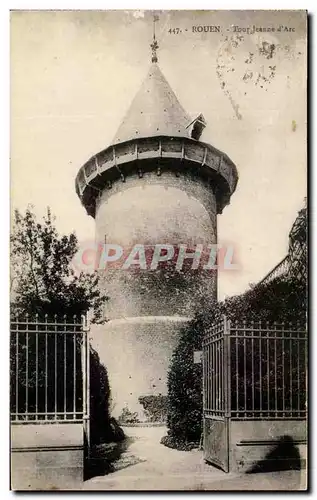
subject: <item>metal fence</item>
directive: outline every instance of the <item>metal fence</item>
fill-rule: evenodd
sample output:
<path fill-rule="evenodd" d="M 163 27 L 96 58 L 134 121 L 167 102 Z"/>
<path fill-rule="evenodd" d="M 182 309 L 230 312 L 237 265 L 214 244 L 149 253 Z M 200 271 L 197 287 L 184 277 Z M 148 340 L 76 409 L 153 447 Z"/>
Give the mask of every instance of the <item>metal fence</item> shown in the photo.
<path fill-rule="evenodd" d="M 266 285 L 275 279 L 283 276 L 287 276 L 289 274 L 290 268 L 290 259 L 289 255 L 287 255 L 271 270 L 270 270 L 268 274 L 258 283 L 257 282 L 257 286 L 262 285 Z"/>
<path fill-rule="evenodd" d="M 16 318 L 10 323 L 10 407 L 12 423 L 75 422 L 81 422 L 88 420 L 89 410 L 89 372 L 88 329 L 86 319 L 73 317 L 69 322 L 66 317 L 60 319 L 56 317 L 50 319 L 46 316 L 40 320 L 37 316 L 31 319 L 27 317 L 23 319 Z"/>
<path fill-rule="evenodd" d="M 305 326 L 280 323 L 269 324 L 258 321 L 238 321 L 232 322 L 225 317 L 208 329 L 204 338 L 203 353 L 204 415 L 217 419 L 227 417 L 238 419 L 305 419 L 307 411 L 306 407 L 307 385 L 307 332 Z"/>

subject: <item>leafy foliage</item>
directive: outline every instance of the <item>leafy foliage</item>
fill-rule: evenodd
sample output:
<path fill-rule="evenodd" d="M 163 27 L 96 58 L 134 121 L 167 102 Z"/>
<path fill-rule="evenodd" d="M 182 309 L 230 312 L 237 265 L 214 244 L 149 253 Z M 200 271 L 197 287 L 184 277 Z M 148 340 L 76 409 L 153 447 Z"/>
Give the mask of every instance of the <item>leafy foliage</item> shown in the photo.
<path fill-rule="evenodd" d="M 201 364 L 193 364 L 193 354 L 194 350 L 201 350 L 203 331 L 194 320 L 187 326 L 183 328 L 178 345 L 173 354 L 170 367 L 168 374 L 168 393 L 167 416 L 167 424 L 170 436 L 179 442 L 188 442 L 199 441 L 201 432 L 202 406 L 202 369 Z"/>
<path fill-rule="evenodd" d="M 100 361 L 98 353 L 90 346 L 90 431 L 91 443 L 94 445 L 106 442 L 114 442 L 123 440 L 125 436 L 115 420 L 110 414 L 110 409 L 109 405 L 111 394 L 107 370 L 105 366 Z"/>
<path fill-rule="evenodd" d="M 188 441 L 185 442 L 171 435 L 165 435 L 167 436 L 163 436 L 160 442 L 165 446 L 171 448 L 176 449 L 179 451 L 191 451 L 191 450 L 199 447 L 198 442 L 196 441 L 192 442 Z"/>
<path fill-rule="evenodd" d="M 197 320 L 205 327 L 211 324 L 218 318 L 225 314 L 232 321 L 245 319 L 249 320 L 269 322 L 305 322 L 307 311 L 307 296 L 306 283 L 295 279 L 281 276 L 276 278 L 268 283 L 253 286 L 242 295 L 235 296 L 228 298 L 224 301 L 212 306 L 207 307 L 204 311 L 197 314 Z"/>
<path fill-rule="evenodd" d="M 138 399 L 139 403 L 143 406 L 144 410 L 144 414 L 149 422 L 164 422 L 166 418 L 167 404 L 167 396 L 162 395 L 156 395 L 140 396 Z"/>
<path fill-rule="evenodd" d="M 75 233 L 60 236 L 54 224 L 54 218 L 48 209 L 45 217 L 39 223 L 29 207 L 23 215 L 16 209 L 11 237 L 11 291 L 12 295 L 11 308 L 13 314 L 23 315 L 28 314 L 32 317 L 36 314 L 43 317 L 46 313 L 51 317 L 55 315 L 71 317 L 75 315 L 79 316 L 86 313 L 92 308 L 94 312 L 93 321 L 102 321 L 102 308 L 107 298 L 98 287 L 99 277 L 97 273 L 88 274 L 82 272 L 77 276 L 72 268 L 71 262 L 78 249 L 78 242 Z"/>
<path fill-rule="evenodd" d="M 121 413 L 118 418 L 118 422 L 123 425 L 126 424 L 130 424 L 139 423 L 138 414 L 137 412 L 131 412 L 128 407 L 129 406 L 125 406 L 122 410 Z"/>

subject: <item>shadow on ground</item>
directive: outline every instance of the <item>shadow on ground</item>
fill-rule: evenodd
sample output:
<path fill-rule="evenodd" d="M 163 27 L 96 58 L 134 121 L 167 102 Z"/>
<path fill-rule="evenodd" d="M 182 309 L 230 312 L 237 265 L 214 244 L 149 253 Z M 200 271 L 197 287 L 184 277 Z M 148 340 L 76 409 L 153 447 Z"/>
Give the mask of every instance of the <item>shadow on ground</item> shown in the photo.
<path fill-rule="evenodd" d="M 259 461 L 246 472 L 247 474 L 256 473 L 280 471 L 295 470 L 301 470 L 301 464 L 300 453 L 291 436 L 285 435 L 279 439 L 279 441 L 272 451 L 267 454 L 264 460 Z"/>
<path fill-rule="evenodd" d="M 97 476 L 103 476 L 131 466 L 144 461 L 128 452 L 129 446 L 136 440 L 131 437 L 126 437 L 123 441 L 115 443 L 106 443 L 92 446 L 91 450 L 90 457 L 85 459 L 85 465 L 84 480 L 87 480 Z"/>

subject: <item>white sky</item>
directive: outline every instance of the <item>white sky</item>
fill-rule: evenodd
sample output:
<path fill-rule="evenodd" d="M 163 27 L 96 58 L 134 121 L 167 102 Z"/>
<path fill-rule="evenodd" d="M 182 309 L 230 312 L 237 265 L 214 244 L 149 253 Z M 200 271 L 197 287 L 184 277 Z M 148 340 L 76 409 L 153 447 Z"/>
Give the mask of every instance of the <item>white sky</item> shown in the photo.
<path fill-rule="evenodd" d="M 193 116 L 202 111 L 208 123 L 202 139 L 227 153 L 238 167 L 240 179 L 231 203 L 218 218 L 219 242 L 232 242 L 238 252 L 241 270 L 234 273 L 219 273 L 219 298 L 244 291 L 248 284 L 262 278 L 287 252 L 288 232 L 306 193 L 306 66 L 305 13 L 265 12 L 204 12 L 164 11 L 160 16 L 158 31 L 160 67 L 184 108 Z M 74 180 L 79 167 L 92 155 L 110 143 L 129 105 L 147 72 L 150 61 L 150 45 L 152 29 L 150 13 L 57 11 L 53 12 L 14 12 L 11 18 L 11 205 L 22 210 L 31 202 L 40 217 L 49 205 L 56 215 L 58 228 L 62 233 L 75 230 L 80 240 L 94 239 L 94 220 L 87 216 L 75 193 Z M 286 26 L 295 28 L 295 33 L 281 33 L 245 35 L 237 47 L 224 41 L 232 24 L 242 26 Z M 222 33 L 191 33 L 192 25 L 221 25 Z M 264 41 L 275 44 L 276 50 L 271 60 L 259 54 L 259 45 Z M 225 65 L 221 72 L 226 85 L 222 90 L 217 73 L 217 57 Z M 271 72 L 270 66 L 274 68 L 274 77 L 270 82 L 254 83 L 260 74 L 268 78 Z M 184 31 L 178 35 L 168 33 L 169 28 L 178 28 Z M 237 105 L 242 118 L 238 119 L 233 105 Z M 246 64 L 250 52 L 254 55 L 252 63 Z M 247 70 L 253 77 L 243 80 Z M 223 90 L 229 90 L 231 101 Z"/>

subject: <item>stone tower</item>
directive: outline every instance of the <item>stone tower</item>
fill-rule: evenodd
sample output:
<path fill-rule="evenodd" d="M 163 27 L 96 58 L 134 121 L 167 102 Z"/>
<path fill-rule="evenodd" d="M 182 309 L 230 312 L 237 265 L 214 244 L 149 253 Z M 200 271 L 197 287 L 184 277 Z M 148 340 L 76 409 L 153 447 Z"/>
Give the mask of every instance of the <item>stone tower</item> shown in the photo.
<path fill-rule="evenodd" d="M 103 326 L 95 327 L 96 342 L 109 374 L 116 415 L 126 405 L 133 411 L 140 411 L 139 396 L 167 394 L 166 377 L 170 358 L 181 328 L 205 302 L 217 298 L 217 272 L 194 264 L 198 244 L 205 250 L 217 241 L 217 216 L 228 203 L 237 183 L 237 169 L 227 155 L 200 140 L 206 122 L 202 114 L 192 121 L 181 105 L 158 66 L 156 51 L 158 47 L 155 37 L 152 46 L 152 63 L 144 81 L 110 146 L 95 155 L 80 168 L 76 180 L 76 191 L 87 212 L 96 222 L 96 240 L 98 244 L 117 245 L 123 249 L 123 256 L 114 265 L 100 270 L 102 284 L 110 298 L 106 306 L 105 316 L 110 320 Z M 125 270 L 122 264 L 136 244 L 140 251 L 134 254 L 135 263 Z M 151 267 L 154 251 L 162 262 Z M 143 251 L 147 265 L 137 263 Z M 184 265 L 177 267 L 176 262 L 181 252 Z M 167 262 L 168 256 L 175 249 L 174 257 Z"/>

